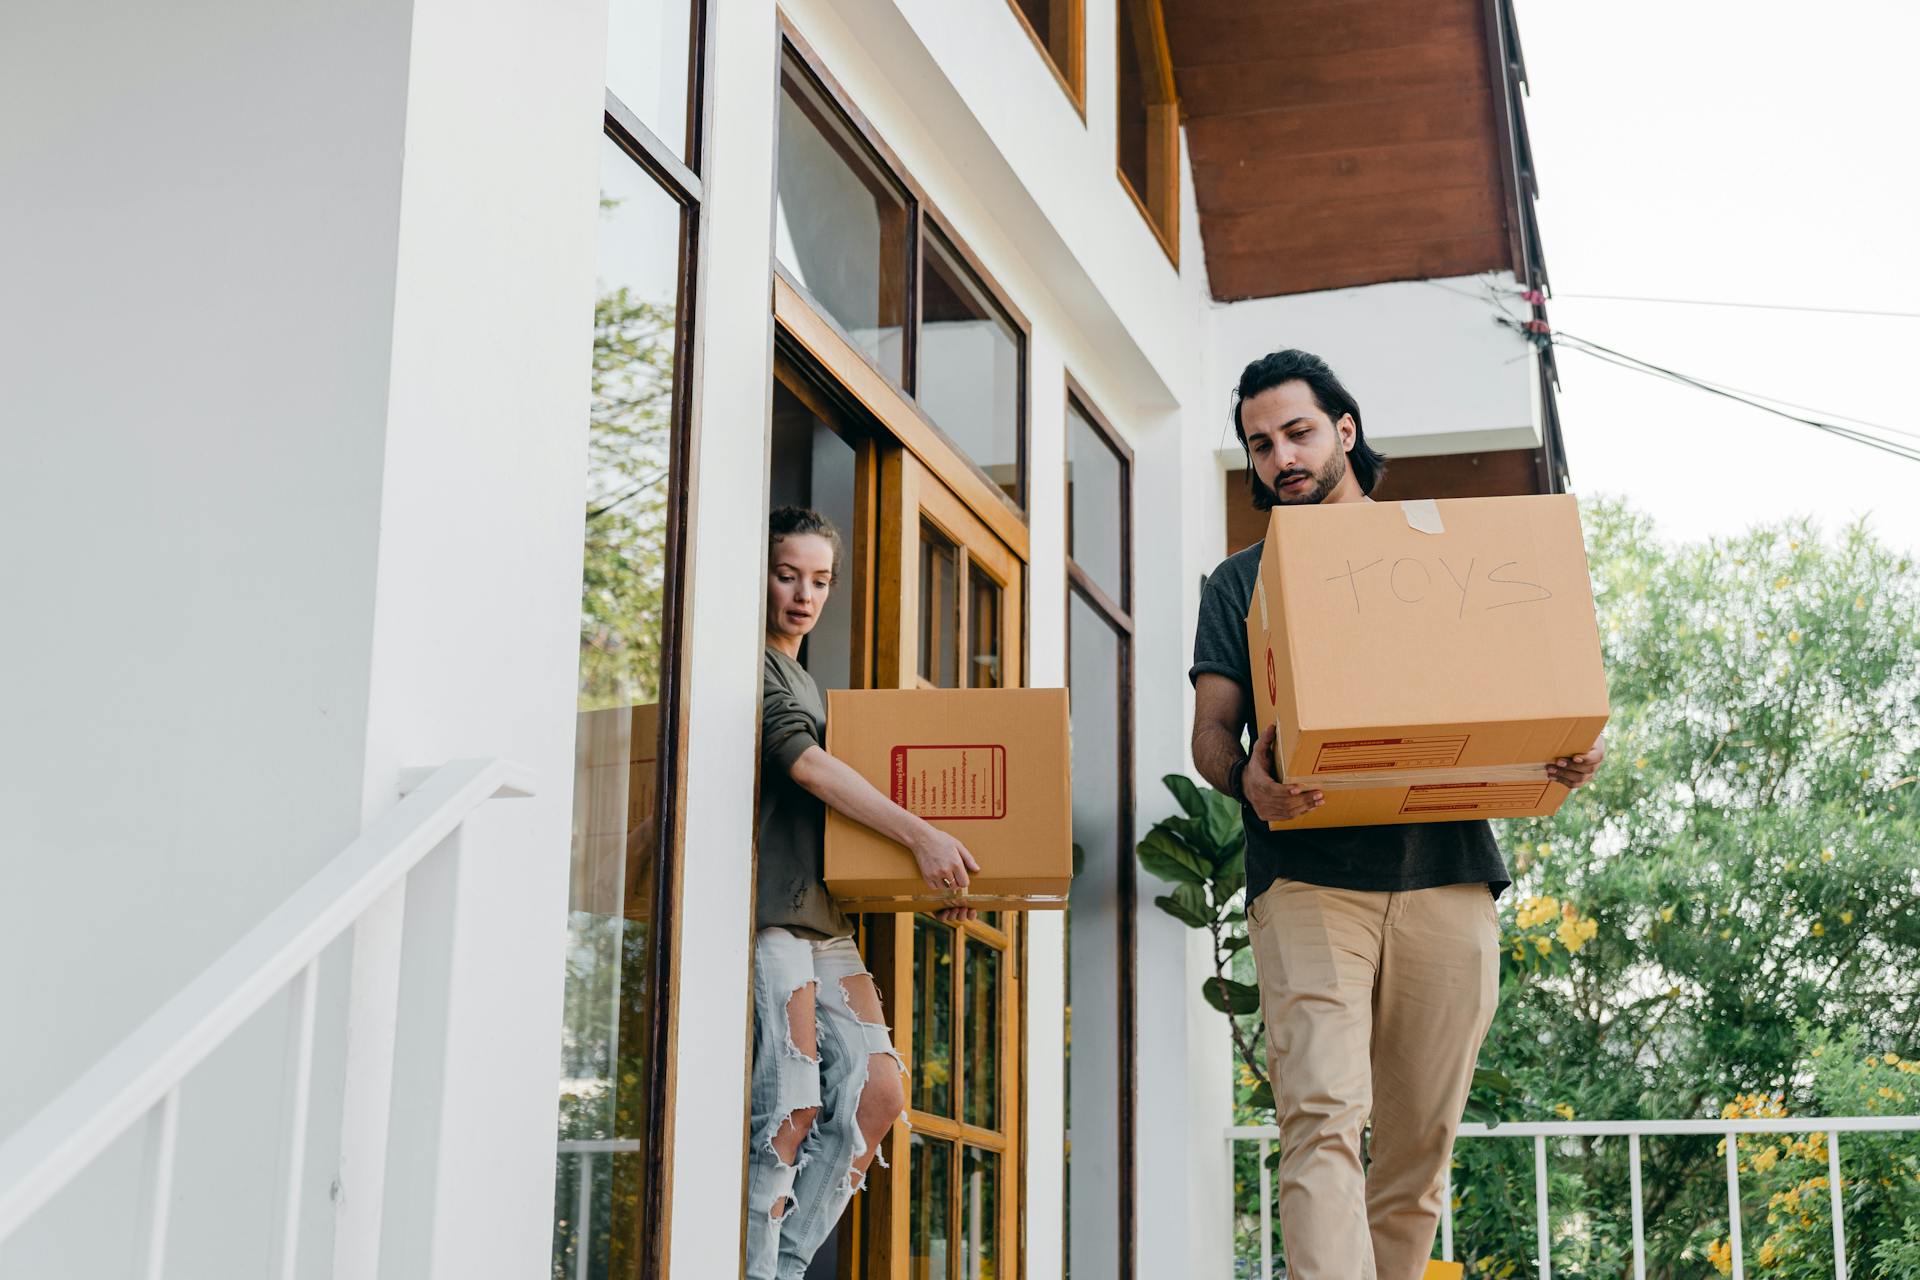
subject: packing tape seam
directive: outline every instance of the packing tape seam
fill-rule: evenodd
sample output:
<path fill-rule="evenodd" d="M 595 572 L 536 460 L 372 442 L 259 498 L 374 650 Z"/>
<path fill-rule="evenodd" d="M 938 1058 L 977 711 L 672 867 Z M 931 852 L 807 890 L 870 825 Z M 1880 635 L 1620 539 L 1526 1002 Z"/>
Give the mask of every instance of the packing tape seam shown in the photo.
<path fill-rule="evenodd" d="M 1323 790 L 1355 790 L 1372 788 L 1482 782 L 1527 782 L 1548 780 L 1547 764 L 1536 764 L 1493 766 L 1459 766 L 1443 768 L 1410 770 L 1382 770 L 1304 775 L 1283 780 L 1286 785 L 1308 786 Z"/>

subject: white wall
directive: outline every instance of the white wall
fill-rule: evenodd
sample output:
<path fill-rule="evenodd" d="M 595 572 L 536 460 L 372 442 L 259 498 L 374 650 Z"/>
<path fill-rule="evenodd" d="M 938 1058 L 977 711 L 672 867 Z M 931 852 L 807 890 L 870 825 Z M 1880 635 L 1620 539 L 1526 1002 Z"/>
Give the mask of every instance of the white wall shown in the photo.
<path fill-rule="evenodd" d="M 1209 383 L 1224 397 L 1248 362 L 1271 351 L 1297 346 L 1323 356 L 1361 403 L 1368 440 L 1388 455 L 1411 456 L 1539 447 L 1540 437 L 1533 402 L 1536 379 L 1530 344 L 1518 333 L 1495 322 L 1501 308 L 1524 320 L 1528 308 L 1509 295 L 1518 287 L 1510 272 L 1481 276 L 1384 284 L 1211 306 L 1207 312 Z M 1239 452 L 1229 431 L 1223 446 Z"/>
<path fill-rule="evenodd" d="M 0 634 L 0 808 L 3 812 L 0 1020 L 35 1051 L 0 1054 L 0 1133 L 9 1132 L 395 801 L 398 768 L 463 755 L 505 754 L 537 769 L 542 797 L 483 817 L 470 841 L 460 973 L 485 998 L 467 1003 L 446 1100 L 464 1116 L 440 1190 L 465 1226 L 442 1240 L 438 1264 L 527 1274 L 545 1265 L 564 900 L 598 132 L 604 9 L 590 0 L 350 0 L 322 7 L 204 0 L 186 9 L 110 1 L 90 6 L 11 4 L 0 30 L 0 112 L 29 126 L 0 134 L 5 187 L 0 362 L 8 461 L 0 471 L 0 592 L 12 621 Z M 256 1274 L 268 1224 L 252 1207 L 273 1173 L 276 1146 L 248 1125 L 278 1089 L 280 1037 L 271 1012 L 185 1101 L 173 1264 L 184 1274 Z M 129 1219 L 88 1191 L 113 1185 L 134 1142 L 54 1209 L 85 1229 L 24 1238 L 1 1271 L 110 1276 L 131 1263 Z M 223 1202 L 196 1179 L 217 1172 L 232 1185 Z M 308 1177 L 323 1226 L 328 1179 Z"/>

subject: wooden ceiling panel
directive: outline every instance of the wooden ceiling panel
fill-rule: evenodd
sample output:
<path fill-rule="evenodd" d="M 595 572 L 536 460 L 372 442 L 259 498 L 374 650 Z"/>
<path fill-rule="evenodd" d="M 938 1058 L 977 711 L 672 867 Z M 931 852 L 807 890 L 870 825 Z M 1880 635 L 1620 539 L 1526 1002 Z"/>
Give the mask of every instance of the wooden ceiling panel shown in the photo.
<path fill-rule="evenodd" d="M 1163 0 L 1168 34 L 1177 66 L 1243 61 L 1260 50 L 1279 60 L 1368 51 L 1461 34 L 1483 35 L 1478 0 L 1265 0 L 1250 4 L 1242 0 Z"/>
<path fill-rule="evenodd" d="M 1209 184 L 1215 193 L 1214 215 L 1272 206 L 1278 202 L 1307 203 L 1331 194 L 1348 198 L 1415 195 L 1445 186 L 1484 161 L 1484 139 L 1473 138 L 1354 149 L 1292 158 L 1281 173 L 1244 156 L 1229 156 L 1206 162 L 1194 159 L 1195 182 Z"/>
<path fill-rule="evenodd" d="M 1400 195 L 1323 199 L 1310 203 L 1267 206 L 1215 215 L 1209 228 L 1208 248 L 1229 255 L 1269 250 L 1279 254 L 1336 253 L 1351 249 L 1469 237 L 1476 234 L 1503 234 L 1499 193 L 1477 186 L 1424 191 L 1416 200 Z M 1440 234 L 1440 227 L 1464 229 L 1458 234 Z"/>
<path fill-rule="evenodd" d="M 1483 42 L 1478 32 L 1465 32 L 1432 42 L 1319 56 L 1208 63 L 1189 68 L 1177 85 L 1184 107 L 1194 117 L 1208 118 L 1328 102 L 1394 99 L 1485 88 Z"/>
<path fill-rule="evenodd" d="M 1207 266 L 1212 294 L 1221 301 L 1351 287 L 1355 284 L 1381 281 L 1436 279 L 1474 274 L 1491 269 L 1485 264 L 1496 261 L 1504 265 L 1507 242 L 1504 232 L 1446 240 L 1426 240 L 1389 245 L 1363 245 L 1296 256 L 1286 265 L 1286 290 L 1254 293 L 1233 293 L 1233 287 L 1246 287 L 1245 282 L 1274 278 L 1276 253 L 1264 247 L 1252 253 L 1208 255 Z"/>
<path fill-rule="evenodd" d="M 1212 291 L 1220 300 L 1260 297 L 1437 275 L 1469 274 L 1514 266 L 1496 94 L 1505 94 L 1506 82 L 1489 67 L 1484 0 L 1183 0 L 1163 0 L 1185 125 Z"/>

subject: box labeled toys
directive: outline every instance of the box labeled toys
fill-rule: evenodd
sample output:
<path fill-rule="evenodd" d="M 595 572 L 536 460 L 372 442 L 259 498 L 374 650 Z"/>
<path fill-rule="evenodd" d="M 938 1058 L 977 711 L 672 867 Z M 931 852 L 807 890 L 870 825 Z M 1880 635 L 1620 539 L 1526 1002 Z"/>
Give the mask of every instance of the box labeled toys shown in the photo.
<path fill-rule="evenodd" d="M 1567 494 L 1388 503 L 1345 503 L 1274 508 L 1246 623 L 1258 730 L 1277 725 L 1274 765 L 1283 781 L 1322 790 L 1326 803 L 1302 818 L 1269 824 L 1277 830 L 1546 815 L 1555 811 L 1569 792 L 1546 776 L 1547 762 L 1591 748 L 1610 715 L 1577 502 Z"/>
<path fill-rule="evenodd" d="M 829 808 L 826 828 L 824 881 L 842 908 L 862 912 L 905 912 L 959 905 L 998 910 L 1063 909 L 1072 876 L 1070 758 L 1067 691 L 1061 689 L 951 690 L 829 690 L 827 748 L 898 804 L 959 839 L 980 865 L 964 895 L 939 894 L 926 884 L 910 851 Z"/>

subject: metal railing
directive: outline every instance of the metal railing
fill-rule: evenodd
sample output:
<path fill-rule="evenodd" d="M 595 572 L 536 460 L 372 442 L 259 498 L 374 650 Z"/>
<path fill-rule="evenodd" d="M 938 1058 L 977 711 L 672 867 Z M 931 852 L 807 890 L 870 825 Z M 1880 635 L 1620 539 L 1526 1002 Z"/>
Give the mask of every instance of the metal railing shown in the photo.
<path fill-rule="evenodd" d="M 1745 1278 L 1737 1136 L 1751 1134 L 1824 1134 L 1826 1138 L 1836 1280 L 1848 1280 L 1840 1154 L 1842 1133 L 1920 1131 L 1920 1117 L 1803 1117 L 1627 1121 L 1518 1122 L 1495 1125 L 1462 1123 L 1458 1139 L 1531 1138 L 1534 1147 L 1537 1268 L 1540 1280 L 1551 1280 L 1550 1211 L 1548 1196 L 1548 1139 L 1624 1136 L 1628 1142 L 1634 1280 L 1646 1280 L 1641 1148 L 1642 1137 L 1715 1136 L 1725 1138 L 1732 1280 Z M 1260 1250 L 1259 1280 L 1272 1279 L 1272 1216 L 1275 1203 L 1268 1155 L 1280 1135 L 1276 1126 L 1233 1126 L 1226 1129 L 1229 1169 L 1240 1142 L 1258 1143 Z M 1449 1180 L 1441 1225 L 1442 1258 L 1454 1262 L 1452 1186 Z M 1240 1206 L 1234 1204 L 1234 1219 L 1237 1227 Z"/>
<path fill-rule="evenodd" d="M 354 929 L 354 988 L 348 999 L 364 1005 L 363 980 L 388 1005 L 387 1016 L 362 1019 L 389 1032 L 349 1046 L 341 1141 L 368 1170 L 384 1170 L 387 1129 L 397 1112 L 391 1010 L 404 975 L 398 932 L 410 874 L 439 847 L 450 861 L 459 855 L 456 833 L 476 807 L 493 797 L 531 795 L 527 773 L 500 760 L 455 760 L 435 770 L 409 770 L 403 779 L 404 798 L 287 899 L 0 1146 L 0 1245 L 4 1243 L 116 1141 L 144 1120 L 149 1131 L 141 1170 L 136 1275 L 147 1280 L 164 1276 L 175 1167 L 181 1090 L 188 1075 L 276 996 L 289 994 L 291 1011 L 285 1061 L 292 1097 L 281 1129 L 271 1274 L 289 1280 L 294 1274 L 311 1095 L 319 957 L 333 941 Z M 335 1239 L 339 1274 L 375 1274 L 362 1264 L 379 1253 L 379 1219 L 375 1212 L 350 1240 Z M 407 959 L 413 963 L 420 948 L 409 933 Z M 450 940 L 452 920 L 434 921 Z M 445 1021 L 445 991 L 434 1004 Z M 450 916 L 451 898 L 434 910 Z"/>

